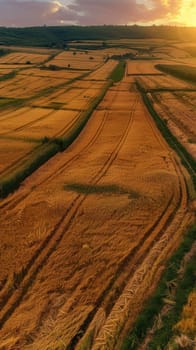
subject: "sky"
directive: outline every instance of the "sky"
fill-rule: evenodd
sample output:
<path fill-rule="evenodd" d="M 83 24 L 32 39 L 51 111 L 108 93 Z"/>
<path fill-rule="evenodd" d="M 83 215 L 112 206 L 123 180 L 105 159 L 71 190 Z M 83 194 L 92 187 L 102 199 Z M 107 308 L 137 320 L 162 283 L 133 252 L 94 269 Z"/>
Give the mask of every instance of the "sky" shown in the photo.
<path fill-rule="evenodd" d="M 0 26 L 14 26 L 18 27 L 48 25 L 66 25 L 70 24 L 87 25 L 117 24 L 122 25 L 137 24 L 146 25 L 157 24 L 155 25 L 164 24 L 190 26 L 196 26 L 196 0 L 0 0 Z"/>

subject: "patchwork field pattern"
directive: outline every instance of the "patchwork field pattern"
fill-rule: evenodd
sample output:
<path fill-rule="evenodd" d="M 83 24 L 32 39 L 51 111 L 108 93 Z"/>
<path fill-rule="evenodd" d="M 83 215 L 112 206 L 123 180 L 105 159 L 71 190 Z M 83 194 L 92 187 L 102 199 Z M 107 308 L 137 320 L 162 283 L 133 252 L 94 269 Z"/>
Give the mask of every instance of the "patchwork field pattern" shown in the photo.
<path fill-rule="evenodd" d="M 0 139 L 3 142 L 1 152 L 3 161 L 6 158 L 4 145 L 11 140 L 10 145 L 15 145 L 19 140 L 19 146 L 17 146 L 13 153 L 13 158 L 8 151 L 9 157 L 2 167 L 1 179 L 8 175 L 15 156 L 15 168 L 20 168 L 22 159 L 26 162 L 26 149 L 33 148 L 34 146 L 40 155 L 42 143 L 58 137 L 64 137 L 71 134 L 82 121 L 85 117 L 84 113 L 88 110 L 107 86 L 106 76 L 114 69 L 116 62 L 111 61 L 111 68 L 108 60 L 105 69 L 96 72 L 97 82 L 79 80 L 90 71 L 77 71 L 67 70 L 53 71 L 49 69 L 31 68 L 23 70 L 15 75 L 14 77 L 0 82 L 0 105 L 3 107 L 6 103 L 9 107 L 1 111 L 0 126 Z M 29 154 L 30 159 L 32 154 Z M 22 158 L 22 152 L 24 153 Z"/>
<path fill-rule="evenodd" d="M 58 155 L 33 174 L 24 184 L 22 188 L 1 204 L 6 216 L 6 226 L 4 218 L 0 223 L 2 228 L 2 244 L 4 248 L 1 252 L 1 273 L 0 278 L 2 282 L 0 323 L 2 327 L 1 337 L 2 347 L 9 343 L 9 348 L 20 347 L 24 349 L 45 349 L 50 346 L 80 349 L 92 335 L 92 349 L 112 349 L 126 325 L 131 325 L 139 311 L 143 300 L 147 298 L 152 288 L 157 282 L 165 260 L 176 247 L 191 216 L 187 209 L 187 193 L 184 174 L 178 159 L 165 142 L 148 113 L 134 84 L 125 79 L 121 83 L 110 88 L 103 101 L 94 112 L 87 126 L 77 140 L 68 151 Z M 9 288 L 17 283 L 17 289 Z M 9 258 L 15 255 L 15 261 Z M 13 224 L 13 217 L 17 218 Z"/>
<path fill-rule="evenodd" d="M 194 218 L 195 203 L 190 195 L 193 186 L 190 176 L 178 156 L 163 137 L 144 103 L 145 98 L 187 151 L 196 159 L 196 107 L 195 86 L 158 71 L 155 66 L 159 61 L 153 56 L 153 51 L 171 58 L 181 59 L 181 48 L 164 47 L 165 41 L 155 40 L 136 40 L 125 39 L 119 42 L 131 48 L 110 48 L 95 50 L 60 50 L 52 51 L 45 49 L 14 52 L 0 58 L 0 72 L 18 69 L 16 73 L 0 82 L 0 194 L 11 178 L 13 182 L 24 173 L 21 186 L 8 196 L 0 200 L 0 220 L 1 234 L 0 259 L 0 350 L 120 350 L 123 342 L 146 301 L 158 284 L 167 260 L 179 245 L 183 235 Z M 108 56 L 127 53 L 136 54 L 136 59 L 127 61 L 124 78 L 118 83 L 112 81 L 111 74 L 119 63 Z M 182 59 L 191 58 L 183 54 Z M 115 40 L 109 43 L 116 46 Z"/>

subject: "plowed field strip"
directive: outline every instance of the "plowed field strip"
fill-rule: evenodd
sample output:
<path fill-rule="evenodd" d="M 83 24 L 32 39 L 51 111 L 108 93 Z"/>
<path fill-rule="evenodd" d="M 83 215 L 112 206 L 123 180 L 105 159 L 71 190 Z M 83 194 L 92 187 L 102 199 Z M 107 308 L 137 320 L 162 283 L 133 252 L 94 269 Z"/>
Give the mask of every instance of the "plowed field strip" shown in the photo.
<path fill-rule="evenodd" d="M 26 110 L 21 113 L 21 109 L 17 109 L 16 107 L 16 109 L 11 111 L 9 109 L 7 112 L 7 110 L 3 112 L 1 112 L 1 115 L 0 122 L 5 120 L 9 120 L 18 116 L 18 115 L 22 115 L 29 110 L 31 109 L 29 107 L 25 107 L 27 108 L 23 108 Z M 10 116 L 8 115 L 11 114 Z"/>
<path fill-rule="evenodd" d="M 156 236 L 156 238 L 151 241 L 151 234 L 148 239 L 149 243 L 141 258 L 139 258 L 135 271 L 137 274 L 137 268 L 139 268 L 148 256 L 150 256 L 153 249 L 159 241 L 162 242 L 163 236 L 166 230 L 172 223 L 177 213 L 186 210 L 187 198 L 187 193 L 185 180 L 179 165 L 174 159 L 173 161 L 175 166 L 176 172 L 179 177 L 179 187 L 178 191 L 177 196 L 172 202 L 173 205 L 167 208 L 165 212 L 165 224 L 161 219 L 155 228 L 155 231 L 159 232 Z M 115 339 L 116 332 L 120 325 L 121 329 L 123 328 L 125 320 L 121 321 L 119 319 L 120 310 L 124 310 L 128 314 L 129 303 L 129 299 L 132 292 L 128 290 L 128 286 L 131 282 L 131 279 L 113 309 L 98 337 L 93 349 L 97 350 L 101 348 L 102 349 L 106 349 L 109 338 Z M 149 119 L 149 124 L 158 140 L 162 143 L 163 139 L 159 133 L 155 128 L 155 126 Z M 164 147 L 166 143 L 163 141 Z M 154 262 L 157 258 L 156 254 Z M 166 248 L 167 250 L 167 243 Z"/>
<path fill-rule="evenodd" d="M 31 150 L 21 157 L 19 158 L 4 169 L 1 172 L 0 170 L 0 174 L 2 177 L 7 175 L 8 173 L 9 175 L 10 169 L 13 173 L 20 165 L 22 165 L 25 160 L 30 158 L 36 151 L 37 150 L 40 148 L 40 145 L 37 145 L 37 143 L 35 143 L 35 148 L 31 149 Z"/>
<path fill-rule="evenodd" d="M 182 104 L 182 102 L 191 108 L 193 107 L 194 109 L 196 106 L 196 102 L 193 101 L 193 99 L 192 101 L 188 95 L 179 95 L 178 92 L 173 91 L 172 93 L 176 99 L 178 99 Z"/>
<path fill-rule="evenodd" d="M 65 214 L 56 225 L 54 229 L 50 233 L 40 247 L 35 253 L 25 268 L 23 268 L 21 275 L 21 279 L 18 284 L 17 289 L 6 292 L 4 296 L 3 294 L 1 300 L 0 328 L 2 328 L 5 323 L 9 318 L 22 301 L 28 290 L 34 281 L 38 273 L 42 268 L 48 260 L 51 255 L 56 249 L 73 220 L 79 209 L 81 205 L 88 195 L 77 195 L 73 201 L 70 205 Z M 109 157 L 103 165 L 96 175 L 90 182 L 93 185 L 97 184 L 106 173 L 116 158 L 117 158 L 118 154 L 126 139 L 132 124 L 133 119 L 132 116 L 134 112 L 134 108 L 130 115 L 130 117 L 127 126 L 115 148 L 112 152 Z M 136 100 L 135 106 L 137 102 Z"/>
<path fill-rule="evenodd" d="M 189 111 L 184 110 L 184 107 L 187 107 L 183 105 L 183 102 L 179 100 L 181 99 L 179 97 L 178 99 L 181 104 L 179 107 L 178 106 L 176 106 L 178 111 L 178 108 L 179 108 L 180 112 L 180 118 L 176 117 L 174 114 L 175 111 L 176 113 L 176 108 L 173 113 L 170 108 L 169 110 L 168 106 L 167 101 L 160 101 L 159 99 L 159 103 L 163 106 L 163 108 L 167 110 L 170 115 L 172 114 L 175 118 L 177 120 L 181 121 L 181 119 L 185 119 L 182 121 L 186 121 L 186 122 L 189 126 L 191 122 L 192 130 L 189 130 L 194 133 L 195 127 L 195 123 L 196 117 L 193 115 L 190 116 L 188 112 Z M 183 126 L 185 126 L 184 124 L 183 122 Z M 195 133 L 196 135 L 196 132 Z"/>
<path fill-rule="evenodd" d="M 195 124 L 194 119 L 189 116 L 188 114 L 183 111 L 180 112 L 180 117 L 178 117 L 176 112 L 177 112 L 178 109 L 173 111 L 170 109 L 166 102 L 165 100 L 165 102 L 156 96 L 155 98 L 157 102 L 162 109 L 166 114 L 168 117 L 170 121 L 171 118 L 174 122 L 179 128 L 180 129 L 184 129 L 182 130 L 187 132 L 187 133 L 195 136 L 196 134 L 196 132 L 194 132 L 195 128 Z M 184 120 L 184 124 L 183 122 Z"/>
<path fill-rule="evenodd" d="M 52 111 L 47 114 L 39 118 L 37 118 L 34 120 L 25 124 L 23 124 L 23 125 L 12 130 L 7 131 L 2 133 L 0 133 L 0 136 L 7 135 L 11 133 L 11 132 L 15 132 L 23 130 L 26 128 L 27 128 L 33 125 L 37 122 L 48 118 L 50 115 L 54 113 L 54 111 Z"/>
<path fill-rule="evenodd" d="M 166 207 L 161 214 L 155 221 L 153 225 L 147 230 L 133 249 L 129 253 L 120 263 L 114 275 L 106 287 L 102 292 L 95 303 L 95 307 L 87 316 L 84 322 L 80 327 L 78 333 L 82 335 L 85 334 L 86 331 L 96 315 L 97 311 L 101 308 L 107 298 L 108 293 L 118 284 L 118 293 L 107 301 L 106 307 L 105 309 L 106 313 L 106 317 L 109 315 L 112 309 L 127 283 L 150 250 L 154 243 L 152 242 L 157 241 L 162 232 L 164 225 L 158 233 L 155 229 L 159 223 L 163 223 L 165 220 L 165 226 L 167 223 L 168 211 L 171 211 L 170 215 L 172 216 L 174 209 L 173 196 L 171 196 Z M 79 336 L 77 333 L 71 340 L 67 348 L 70 350 L 75 348 L 82 336 Z M 150 241 L 149 245 L 146 247 L 146 241 Z M 121 280 L 119 285 L 118 280 Z"/>
<path fill-rule="evenodd" d="M 78 113 L 70 122 L 65 125 L 62 129 L 52 136 L 54 138 L 59 136 L 63 136 L 64 133 L 69 131 L 72 130 L 73 126 L 76 125 L 79 120 L 81 116 L 81 113 Z M 27 134 L 28 132 L 28 128 L 32 126 L 38 122 L 46 119 L 54 114 L 54 111 L 51 112 L 45 116 L 37 119 L 36 120 L 26 124 L 23 126 L 15 129 L 6 133 L 6 134 L 10 134 L 12 131 L 15 132 L 21 131 L 26 129 L 27 127 Z M 40 135 L 42 139 L 43 136 L 44 135 Z M 38 138 L 37 140 L 39 140 Z"/>
<path fill-rule="evenodd" d="M 108 316 L 127 283 L 144 260 L 147 255 L 148 255 L 155 244 L 162 236 L 164 232 L 172 221 L 175 216 L 176 212 L 182 201 L 181 184 L 179 180 L 178 186 L 178 190 L 171 194 L 167 204 L 160 216 L 156 219 L 154 223 L 145 233 L 141 238 L 137 244 L 123 260 L 120 264 L 115 274 L 107 286 L 97 300 L 95 308 L 91 311 L 80 328 L 79 330 L 79 334 L 85 334 L 85 332 L 89 326 L 97 312 L 102 305 L 110 290 L 115 287 L 115 283 L 119 280 L 121 280 L 121 285 L 118 284 L 118 293 L 109 300 L 107 300 L 106 311 L 106 317 Z M 158 141 L 164 148 L 168 147 L 162 137 L 158 136 L 156 131 L 152 125 L 148 120 L 150 127 Z M 69 350 L 73 349 L 77 344 L 81 337 L 77 335 L 72 338 L 69 344 Z M 176 169 L 176 164 L 174 161 L 174 165 Z M 176 171 L 178 174 L 178 167 Z M 186 193 L 186 187 L 185 190 Z"/>

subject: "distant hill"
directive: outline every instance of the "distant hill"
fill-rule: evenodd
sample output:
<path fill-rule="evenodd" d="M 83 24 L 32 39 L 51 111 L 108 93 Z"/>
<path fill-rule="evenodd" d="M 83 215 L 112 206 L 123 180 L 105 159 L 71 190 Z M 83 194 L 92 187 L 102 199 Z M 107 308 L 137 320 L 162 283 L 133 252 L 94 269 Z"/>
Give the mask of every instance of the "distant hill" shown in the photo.
<path fill-rule="evenodd" d="M 41 27 L 15 28 L 0 27 L 0 45 L 9 45 L 32 46 L 57 47 L 60 48 L 65 47 L 69 41 L 78 40 L 103 40 L 126 39 L 161 39 L 187 41 L 185 40 L 196 41 L 196 28 L 163 26 L 155 26 L 147 27 L 134 25 L 132 26 L 111 26 L 106 25 L 102 26 L 93 26 L 89 27 L 73 26 L 49 27 L 45 26 Z"/>

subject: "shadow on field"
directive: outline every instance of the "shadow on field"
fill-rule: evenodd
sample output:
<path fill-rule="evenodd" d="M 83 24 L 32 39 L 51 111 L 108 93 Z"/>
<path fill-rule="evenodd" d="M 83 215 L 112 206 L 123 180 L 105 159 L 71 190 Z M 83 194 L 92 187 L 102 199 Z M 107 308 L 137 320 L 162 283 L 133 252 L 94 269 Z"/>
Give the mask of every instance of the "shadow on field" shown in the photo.
<path fill-rule="evenodd" d="M 77 183 L 69 183 L 64 186 L 64 189 L 68 191 L 73 191 L 82 194 L 95 194 L 122 195 L 124 194 L 129 195 L 130 198 L 137 198 L 139 197 L 139 193 L 133 190 L 124 188 L 114 184 L 112 185 L 96 185 Z"/>

